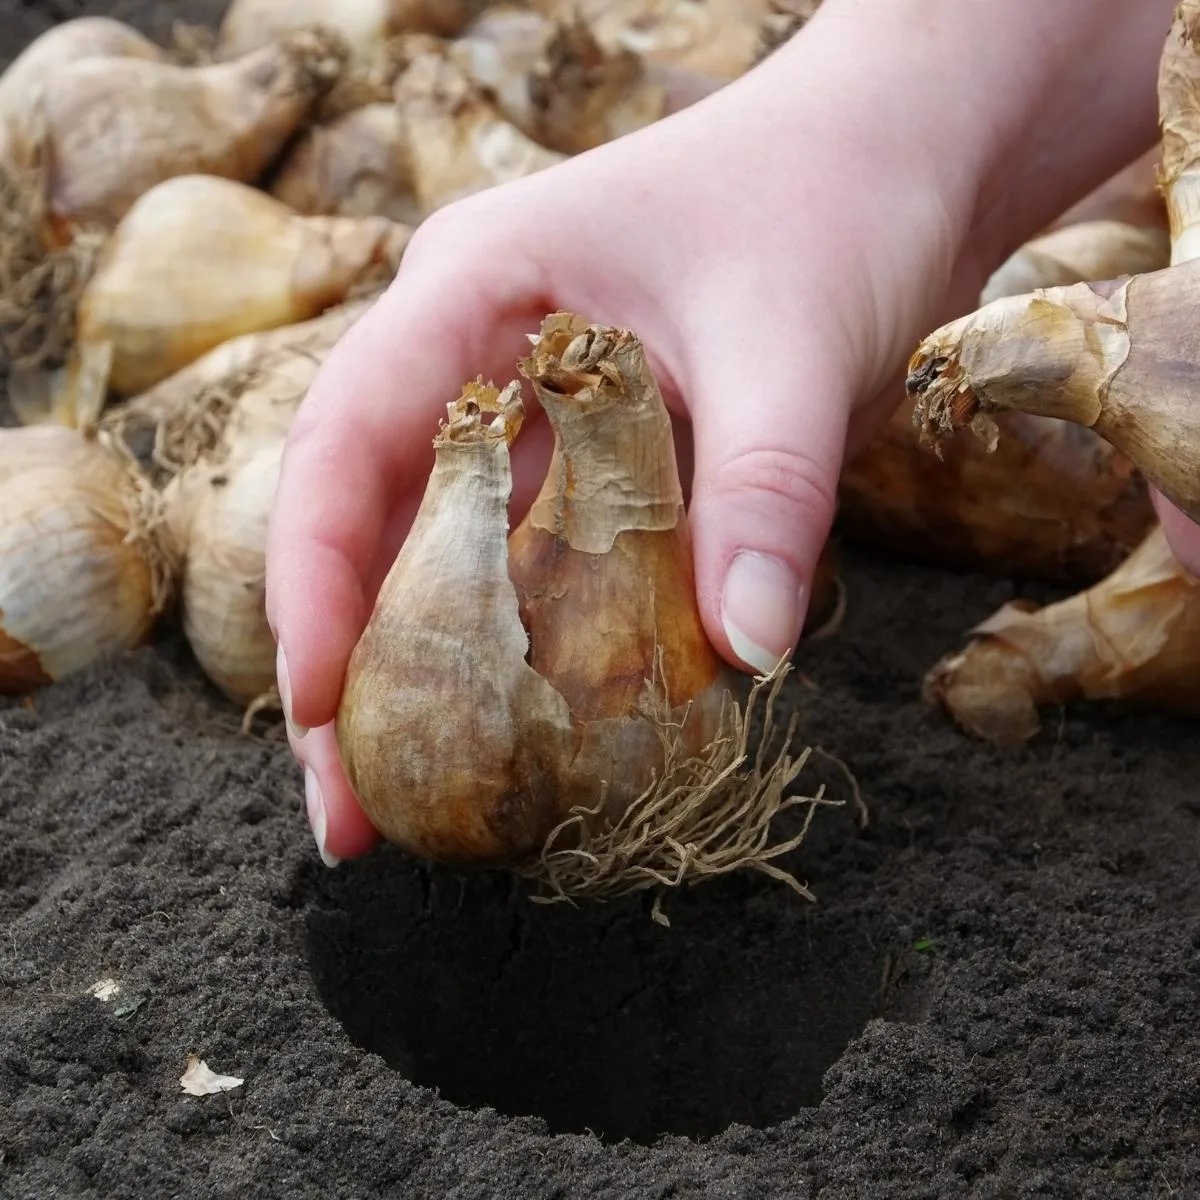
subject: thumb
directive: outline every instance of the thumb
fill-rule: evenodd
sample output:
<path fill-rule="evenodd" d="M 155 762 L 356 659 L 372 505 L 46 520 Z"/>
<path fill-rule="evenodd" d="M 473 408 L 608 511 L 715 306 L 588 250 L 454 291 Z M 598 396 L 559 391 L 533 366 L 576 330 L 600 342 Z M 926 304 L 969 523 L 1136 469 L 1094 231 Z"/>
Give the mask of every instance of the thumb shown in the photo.
<path fill-rule="evenodd" d="M 808 607 L 817 563 L 833 522 L 838 479 L 846 440 L 849 403 L 846 392 L 797 351 L 775 345 L 736 344 L 736 339 L 722 338 L 714 351 L 696 363 L 696 379 L 688 394 L 694 429 L 695 466 L 690 523 L 695 553 L 698 601 L 710 642 L 732 665 L 766 675 L 796 647 Z"/>

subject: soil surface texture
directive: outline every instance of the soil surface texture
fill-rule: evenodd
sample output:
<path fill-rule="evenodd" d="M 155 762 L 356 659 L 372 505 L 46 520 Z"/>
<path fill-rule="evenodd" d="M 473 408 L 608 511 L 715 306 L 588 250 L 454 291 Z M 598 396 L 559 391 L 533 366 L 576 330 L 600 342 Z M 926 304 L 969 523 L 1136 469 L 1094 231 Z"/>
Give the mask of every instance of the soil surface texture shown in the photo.
<path fill-rule="evenodd" d="M 974 742 L 920 702 L 920 676 L 975 623 L 1018 594 L 1042 601 L 1063 593 L 983 576 L 953 574 L 847 551 L 848 616 L 838 634 L 806 647 L 784 693 L 804 743 L 822 747 L 800 779 L 844 804 L 819 809 L 810 836 L 786 863 L 816 894 L 812 904 L 763 875 L 736 875 L 664 897 L 669 928 L 650 920 L 651 897 L 578 907 L 536 905 L 509 876 L 432 869 L 389 849 L 329 871 L 320 864 L 304 818 L 300 775 L 277 729 L 240 736 L 240 715 L 206 684 L 176 634 L 26 699 L 0 700 L 0 1195 L 3 1199 L 207 1197 L 683 1200 L 1200 1197 L 1200 743 L 1194 722 L 1097 704 L 1048 711 L 1042 733 L 1026 748 L 1000 753 Z M 0 59 L 6 61 L 52 22 L 91 11 L 114 13 L 163 38 L 175 18 L 213 23 L 223 4 L 6 3 L 0 4 Z M 244 1084 L 219 1096 L 189 1097 L 179 1085 L 191 1054 Z M 847 769 L 870 814 L 860 823 Z"/>

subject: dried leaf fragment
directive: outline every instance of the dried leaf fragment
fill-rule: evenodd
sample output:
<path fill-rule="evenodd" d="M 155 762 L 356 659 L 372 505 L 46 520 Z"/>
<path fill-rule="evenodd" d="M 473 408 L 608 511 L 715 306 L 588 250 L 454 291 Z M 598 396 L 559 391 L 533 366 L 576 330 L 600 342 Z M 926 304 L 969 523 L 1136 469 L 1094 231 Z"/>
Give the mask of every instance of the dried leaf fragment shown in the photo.
<path fill-rule="evenodd" d="M 189 1055 L 187 1069 L 179 1081 L 183 1092 L 195 1096 L 204 1096 L 218 1094 L 238 1088 L 244 1083 L 244 1079 L 213 1072 L 205 1061 L 194 1055 Z"/>
<path fill-rule="evenodd" d="M 115 980 L 111 978 L 105 978 L 96 982 L 88 989 L 90 995 L 102 1002 L 107 1002 L 122 992 L 121 985 Z"/>

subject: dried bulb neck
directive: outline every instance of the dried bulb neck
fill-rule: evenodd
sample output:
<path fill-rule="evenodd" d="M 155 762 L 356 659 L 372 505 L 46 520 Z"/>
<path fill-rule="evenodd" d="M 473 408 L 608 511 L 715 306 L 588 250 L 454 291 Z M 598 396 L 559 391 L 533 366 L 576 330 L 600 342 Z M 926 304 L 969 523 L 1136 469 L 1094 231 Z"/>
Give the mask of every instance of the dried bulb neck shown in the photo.
<path fill-rule="evenodd" d="M 907 390 L 915 397 L 914 420 L 924 436 L 942 439 L 967 426 L 993 445 L 998 433 L 989 413 L 1015 411 L 1067 420 L 1091 428 L 1126 455 L 1148 481 L 1193 519 L 1200 519 L 1200 482 L 1194 464 L 1200 456 L 1200 423 L 1187 351 L 1195 339 L 1189 297 L 1200 285 L 1200 260 L 1125 279 L 1044 289 L 1029 295 L 1000 299 L 934 333 L 922 343 L 910 363 Z"/>
<path fill-rule="evenodd" d="M 351 47 L 345 38 L 334 29 L 324 26 L 316 26 L 288 32 L 280 38 L 280 44 L 297 69 L 296 87 L 314 100 L 326 94 L 341 78 L 351 59 Z"/>
<path fill-rule="evenodd" d="M 548 319 L 531 356 L 521 362 L 520 371 L 530 380 L 556 434 L 555 450 L 546 480 L 528 515 L 531 524 L 566 540 L 574 549 L 597 555 L 609 552 L 617 535 L 626 530 L 669 530 L 677 527 L 683 518 L 683 501 L 670 418 L 637 338 L 628 331 L 589 327 L 577 318 L 557 314 Z"/>
<path fill-rule="evenodd" d="M 421 34 L 398 34 L 377 47 L 364 61 L 353 61 L 320 102 L 319 117 L 322 122 L 331 122 L 371 104 L 391 104 L 394 99 L 396 82 L 418 54 L 438 51 L 440 45 L 437 40 Z"/>
<path fill-rule="evenodd" d="M 906 390 L 916 401 L 912 419 L 925 437 L 942 438 L 969 427 L 985 441 L 993 442 L 997 433 L 988 413 L 1022 411 L 1094 427 L 1102 409 L 1097 391 L 1128 351 L 1129 335 L 1123 319 L 1126 292 L 1118 286 L 1082 283 L 1025 295 L 1002 297 L 942 327 L 925 339 L 909 361 Z"/>
<path fill-rule="evenodd" d="M 572 87 L 584 90 L 594 81 L 597 72 L 606 66 L 607 61 L 618 62 L 637 61 L 634 55 L 618 52 L 609 60 L 587 25 L 577 12 L 556 23 L 546 45 L 541 59 L 532 72 L 531 85 L 534 102 L 544 107 L 547 94 L 554 88 Z"/>
<path fill-rule="evenodd" d="M 552 148 L 572 152 L 586 147 L 568 144 L 571 137 L 596 144 L 606 139 L 603 132 L 590 127 L 605 120 L 605 110 L 617 104 L 646 80 L 647 71 L 639 56 L 626 49 L 605 51 L 581 16 L 576 13 L 558 22 L 541 58 L 530 73 L 528 83 L 530 103 L 553 141 Z"/>
<path fill-rule="evenodd" d="M 519 386 L 515 382 L 499 392 L 480 377 L 475 382 L 465 386 L 460 396 L 447 406 L 447 415 L 434 442 L 435 450 L 447 445 L 471 445 L 492 443 L 503 441 L 509 447 L 519 432 L 524 418 L 524 406 L 519 394 Z M 484 416 L 492 416 L 492 421 L 485 421 Z"/>
<path fill-rule="evenodd" d="M 435 441 L 435 464 L 410 532 L 379 593 L 370 621 L 350 658 L 337 724 L 338 743 L 350 783 L 375 825 L 392 840 L 428 856 L 450 861 L 512 862 L 534 855 L 556 819 L 555 772 L 570 759 L 570 721 L 564 700 L 527 665 L 528 638 L 520 620 L 516 593 L 508 574 L 508 512 L 512 483 L 508 444 L 520 428 L 522 409 L 516 384 L 500 393 L 476 380 L 451 406 Z"/>
<path fill-rule="evenodd" d="M 704 639 L 686 646 L 675 678 L 655 616 L 686 626 L 696 615 L 686 528 L 622 528 L 609 554 L 591 554 L 525 522 L 510 535 L 507 521 L 513 485 L 508 445 L 520 427 L 519 383 L 500 393 L 476 380 L 450 407 L 435 441 L 435 462 L 419 510 L 348 665 L 335 731 L 347 779 L 375 827 L 390 840 L 423 857 L 477 865 L 508 866 L 564 895 L 612 894 L 754 866 L 803 889 L 767 860 L 794 848 L 803 834 L 770 848 L 767 830 L 776 812 L 807 799 L 784 797 L 801 765 L 785 749 L 766 755 L 775 733 L 769 709 L 783 675 L 775 676 L 757 753 L 751 748 L 748 709 L 744 712 L 703 668 Z M 627 335 L 586 326 L 561 313 L 550 319 L 535 350 L 561 386 L 572 380 L 577 390 L 554 395 L 571 404 L 603 383 L 645 384 L 648 374 Z M 647 594 L 675 598 L 679 612 L 665 612 L 646 602 Z M 614 425 L 624 425 L 625 412 L 599 389 Z M 535 642 L 547 632 L 560 638 L 549 654 Z M 597 663 L 607 703 L 597 703 Z M 521 595 L 531 621 L 522 623 Z"/>
<path fill-rule="evenodd" d="M 589 325 L 558 313 L 549 318 L 523 371 L 531 380 L 555 433 L 555 450 L 545 484 L 530 513 L 510 538 L 510 573 L 517 588 L 531 645 L 530 664 L 564 695 L 578 720 L 625 719 L 639 707 L 659 653 L 671 705 L 701 699 L 721 675 L 720 661 L 707 639 L 695 600 L 695 582 L 669 417 L 638 340 L 626 331 Z M 711 734 L 716 713 L 702 702 L 688 729 L 700 740 Z"/>

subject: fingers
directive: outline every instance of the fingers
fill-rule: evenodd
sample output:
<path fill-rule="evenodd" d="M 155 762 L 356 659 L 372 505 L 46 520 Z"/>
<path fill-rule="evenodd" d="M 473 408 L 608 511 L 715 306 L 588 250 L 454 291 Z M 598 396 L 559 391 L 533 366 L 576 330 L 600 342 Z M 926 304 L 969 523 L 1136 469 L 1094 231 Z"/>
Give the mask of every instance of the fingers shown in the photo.
<path fill-rule="evenodd" d="M 348 657 L 365 624 L 386 563 L 380 564 L 381 553 L 394 552 L 421 497 L 432 459 L 432 440 L 447 403 L 457 396 L 463 383 L 481 373 L 510 375 L 536 304 L 537 288 L 511 269 L 502 274 L 484 269 L 454 236 L 457 227 L 430 221 L 444 230 L 431 253 L 414 239 L 415 258 L 404 267 L 390 289 L 332 351 L 317 376 L 291 428 L 271 517 L 267 555 L 267 613 L 282 654 L 281 694 L 287 694 L 289 720 L 298 728 L 322 726 L 334 717 Z"/>
<path fill-rule="evenodd" d="M 1157 513 L 1172 552 L 1188 572 L 1200 577 L 1200 527 L 1154 489 L 1151 489 L 1151 496 Z"/>
<path fill-rule="evenodd" d="M 710 352 L 697 359 L 688 390 L 694 420 L 695 474 L 690 515 L 695 549 L 698 599 L 709 639 L 734 666 L 766 674 L 795 647 L 806 615 L 816 565 L 833 520 L 837 480 L 845 442 L 849 400 L 839 392 L 832 371 L 822 371 L 822 361 L 752 333 L 710 340 Z"/>

